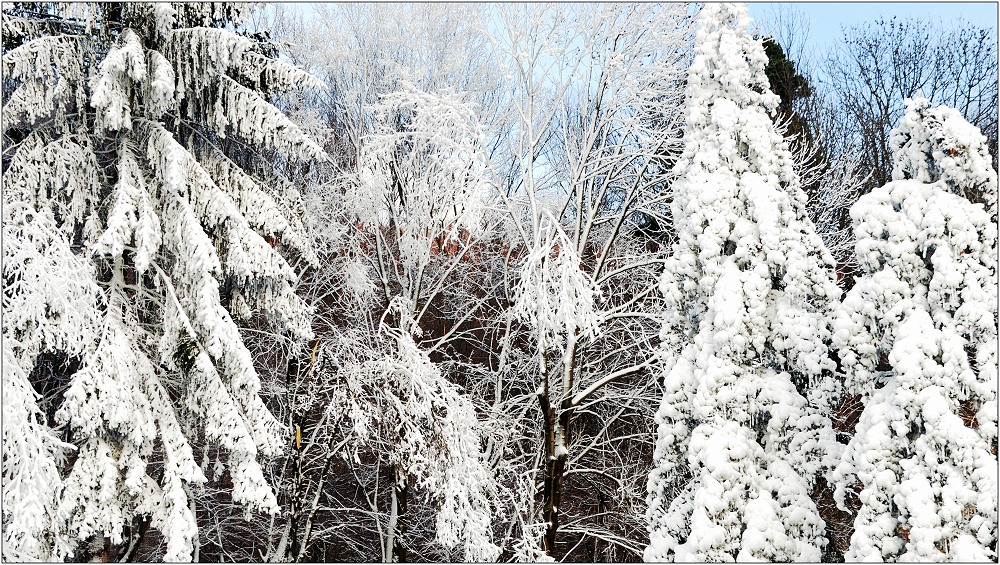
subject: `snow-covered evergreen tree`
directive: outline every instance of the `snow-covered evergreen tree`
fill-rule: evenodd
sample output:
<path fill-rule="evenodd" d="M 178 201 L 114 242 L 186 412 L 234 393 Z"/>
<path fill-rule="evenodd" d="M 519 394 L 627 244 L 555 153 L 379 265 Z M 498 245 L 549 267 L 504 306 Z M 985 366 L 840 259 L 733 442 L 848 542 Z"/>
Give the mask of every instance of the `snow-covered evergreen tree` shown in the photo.
<path fill-rule="evenodd" d="M 643 556 L 651 561 L 818 560 L 824 543 L 824 524 L 810 495 L 818 477 L 833 463 L 837 449 L 824 408 L 829 396 L 823 385 L 834 367 L 828 352 L 828 318 L 839 295 L 832 260 L 809 220 L 791 156 L 767 115 L 778 105 L 778 97 L 769 91 L 764 48 L 747 32 L 750 21 L 743 5 L 707 4 L 701 10 L 694 62 L 690 70 L 684 152 L 678 164 L 672 209 L 678 239 L 666 264 L 660 287 L 666 302 L 666 319 L 662 336 L 665 367 L 664 396 L 656 417 L 658 436 L 648 490 L 650 543 Z"/>
<path fill-rule="evenodd" d="M 246 166 L 248 151 L 267 151 L 292 163 L 325 155 L 266 98 L 292 86 L 316 86 L 312 77 L 271 56 L 271 45 L 236 31 L 251 9 L 244 4 L 83 3 L 3 6 L 4 128 L 3 214 L 4 338 L 4 559 L 60 559 L 76 554 L 92 538 L 120 546 L 133 534 L 132 517 L 147 516 L 164 537 L 166 561 L 191 560 L 198 526 L 188 498 L 206 474 L 194 457 L 211 443 L 221 446 L 232 483 L 232 501 L 256 511 L 277 512 L 276 498 L 261 468 L 261 459 L 281 452 L 287 440 L 260 395 L 261 384 L 237 323 L 261 312 L 295 340 L 311 336 L 309 312 L 291 289 L 295 276 L 286 255 L 312 259 L 294 215 L 294 193 L 276 179 L 261 179 L 266 171 Z M 80 369 L 55 376 L 67 382 L 32 383 L 31 374 L 56 355 Z M 59 465 L 66 448 L 43 420 L 52 413 L 76 447 L 70 470 Z M 40 400 L 31 385 L 59 391 Z"/>
<path fill-rule="evenodd" d="M 866 407 L 835 474 L 837 502 L 857 511 L 847 560 L 988 561 L 996 560 L 997 512 L 997 174 L 992 168 L 985 137 L 950 107 L 934 107 L 919 93 L 906 102 L 906 113 L 892 135 L 894 158 L 893 181 L 861 198 L 852 208 L 861 278 L 842 303 L 834 327 L 834 339 L 846 372 L 846 389 L 861 397 Z"/>

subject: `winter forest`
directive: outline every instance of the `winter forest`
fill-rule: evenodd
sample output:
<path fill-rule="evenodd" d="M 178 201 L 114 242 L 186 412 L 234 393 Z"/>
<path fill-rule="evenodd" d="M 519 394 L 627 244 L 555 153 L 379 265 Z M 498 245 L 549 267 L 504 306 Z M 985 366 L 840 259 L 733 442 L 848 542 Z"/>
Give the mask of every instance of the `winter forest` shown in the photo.
<path fill-rule="evenodd" d="M 516 561 L 997 561 L 998 525 L 997 28 L 900 17 L 842 30 L 839 44 L 817 52 L 793 5 L 755 22 L 740 4 L 437 4 L 37 3 L 2 4 L 2 561 L 473 562 Z"/>

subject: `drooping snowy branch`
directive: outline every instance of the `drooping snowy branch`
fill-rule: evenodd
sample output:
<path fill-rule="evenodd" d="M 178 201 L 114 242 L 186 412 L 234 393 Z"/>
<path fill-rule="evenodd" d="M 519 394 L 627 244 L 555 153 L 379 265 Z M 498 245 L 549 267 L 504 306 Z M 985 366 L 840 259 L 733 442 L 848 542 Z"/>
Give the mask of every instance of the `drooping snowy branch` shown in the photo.
<path fill-rule="evenodd" d="M 493 511 L 497 486 L 493 471 L 487 466 L 480 448 L 482 429 L 473 404 L 458 387 L 446 379 L 437 365 L 416 344 L 408 332 L 382 326 L 382 331 L 391 339 L 389 346 L 380 356 L 353 367 L 345 367 L 347 386 L 351 394 L 343 399 L 346 422 L 353 430 L 353 443 L 373 443 L 395 465 L 436 503 L 436 525 L 435 542 L 449 548 L 461 547 L 463 558 L 470 561 L 493 561 L 500 555 L 500 548 L 493 543 Z M 400 313 L 408 310 L 404 304 L 394 306 Z M 368 402 L 376 403 L 378 413 L 374 412 Z"/>
<path fill-rule="evenodd" d="M 139 126 L 140 133 L 146 137 L 145 152 L 154 171 L 162 180 L 171 194 L 164 195 L 162 202 L 169 203 L 175 195 L 187 201 L 201 223 L 218 231 L 220 236 L 214 243 L 215 252 L 219 255 L 221 274 L 234 279 L 239 284 L 233 307 L 237 316 L 248 317 L 251 307 L 262 309 L 280 318 L 288 330 L 307 339 L 311 336 L 308 320 L 308 308 L 292 291 L 289 285 L 295 275 L 290 266 L 258 233 L 251 229 L 247 218 L 240 213 L 232 195 L 222 190 L 192 154 L 187 151 L 162 127 L 146 121 Z"/>
<path fill-rule="evenodd" d="M 595 337 L 600 331 L 598 304 L 601 295 L 592 278 L 581 267 L 581 262 L 567 236 L 549 215 L 543 222 L 539 240 L 528 255 L 521 269 L 520 277 L 514 292 L 515 300 L 512 314 L 533 328 L 541 351 L 567 350 L 567 341 L 573 342 L 584 337 Z"/>
<path fill-rule="evenodd" d="M 309 159 L 321 159 L 326 157 L 324 151 L 278 109 L 266 101 L 255 91 L 245 87 L 227 76 L 221 75 L 217 78 L 218 94 L 214 108 L 207 113 L 208 124 L 219 134 L 224 137 L 229 130 L 240 138 L 254 145 L 273 148 L 287 155 Z"/>
<path fill-rule="evenodd" d="M 4 53 L 2 60 L 5 79 L 21 83 L 4 103 L 3 116 L 8 127 L 14 125 L 29 126 L 42 119 L 54 119 L 63 123 L 65 114 L 82 109 L 86 104 L 86 92 L 83 85 L 85 75 L 82 64 L 82 38 L 78 36 L 59 35 L 34 38 Z M 7 17 L 5 13 L 4 17 L 6 38 Z"/>
<path fill-rule="evenodd" d="M 98 132 L 105 128 L 110 130 L 131 129 L 131 98 L 137 86 L 147 79 L 146 56 L 139 36 L 133 30 L 125 30 L 122 34 L 119 46 L 110 49 L 99 67 L 91 98 L 91 104 L 97 111 L 98 121 L 96 125 Z"/>
<path fill-rule="evenodd" d="M 71 446 L 60 441 L 44 422 L 44 416 L 38 405 L 38 395 L 33 389 L 20 361 L 5 339 L 3 346 L 3 372 L 2 377 L 4 401 L 3 420 L 3 524 L 3 559 L 11 561 L 44 561 L 52 558 L 54 549 L 46 534 L 57 529 L 56 510 L 63 483 L 61 470 L 64 454 Z"/>
<path fill-rule="evenodd" d="M 182 559 L 190 555 L 197 528 L 181 484 L 202 482 L 206 479 L 194 460 L 190 446 L 182 434 L 172 408 L 158 404 L 168 399 L 158 382 L 155 368 L 143 353 L 135 350 L 121 315 L 120 298 L 112 302 L 99 345 L 73 378 L 57 417 L 88 440 L 81 446 L 78 460 L 68 478 L 59 513 L 68 519 L 70 535 L 64 549 L 71 550 L 74 539 L 86 539 L 95 534 L 110 535 L 114 543 L 122 543 L 122 528 L 128 519 L 138 511 L 159 518 L 161 529 L 167 537 L 169 559 Z M 154 480 L 147 476 L 146 461 L 158 436 L 165 449 L 163 496 Z M 119 467 L 124 471 L 124 477 L 119 475 Z"/>
<path fill-rule="evenodd" d="M 31 135 L 22 143 L 3 176 L 5 202 L 25 202 L 50 218 L 59 222 L 59 227 L 68 235 L 82 227 L 85 240 L 92 240 L 98 233 L 98 220 L 94 214 L 100 186 L 100 180 L 97 161 L 87 138 L 73 135 L 64 136 L 46 144 L 43 136 L 36 133 Z"/>

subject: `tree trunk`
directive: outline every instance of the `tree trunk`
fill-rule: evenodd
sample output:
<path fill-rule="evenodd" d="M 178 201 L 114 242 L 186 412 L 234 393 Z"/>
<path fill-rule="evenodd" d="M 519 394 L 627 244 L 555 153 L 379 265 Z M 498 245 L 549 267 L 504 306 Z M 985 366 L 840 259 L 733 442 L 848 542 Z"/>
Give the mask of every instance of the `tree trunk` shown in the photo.
<path fill-rule="evenodd" d="M 293 478 L 289 495 L 289 521 L 287 529 L 287 542 L 284 558 L 285 562 L 294 562 L 301 552 L 301 541 L 299 537 L 299 520 L 301 513 L 304 479 L 301 446 L 301 424 L 304 417 L 297 412 L 293 397 L 290 403 L 292 407 L 290 411 L 291 449 L 289 456 L 292 463 L 292 474 Z M 292 391 L 300 380 L 303 363 L 295 350 L 289 356 L 286 377 L 287 390 Z"/>
<path fill-rule="evenodd" d="M 544 418 L 545 448 L 545 469 L 543 489 L 543 518 L 546 523 L 546 530 L 542 542 L 542 548 L 550 557 L 554 557 L 556 538 L 559 524 L 562 484 L 569 452 L 568 448 L 572 409 L 564 405 L 558 414 L 546 395 L 541 395 L 540 400 Z"/>
<path fill-rule="evenodd" d="M 301 512 L 300 503 L 300 488 L 302 483 L 301 460 L 301 452 L 295 452 L 291 455 L 293 463 L 293 475 L 292 488 L 289 497 L 289 520 L 287 532 L 288 538 L 286 547 L 285 562 L 293 562 L 300 551 L 300 541 L 298 536 L 299 524 L 299 517 Z"/>
<path fill-rule="evenodd" d="M 319 476 L 315 492 L 311 503 L 305 516 L 304 532 L 300 543 L 301 547 L 296 555 L 295 562 L 301 562 L 304 558 L 312 534 L 314 519 L 318 509 L 326 478 L 336 451 L 331 440 L 325 459 L 324 466 Z"/>
<path fill-rule="evenodd" d="M 394 484 L 391 496 L 391 508 L 386 551 L 386 562 L 395 563 L 408 562 L 407 551 L 403 541 L 406 529 L 405 517 L 407 502 L 407 488 L 405 475 L 398 468 L 394 468 Z"/>
<path fill-rule="evenodd" d="M 131 536 L 129 547 L 121 558 L 119 562 L 136 562 L 138 555 L 138 551 L 147 532 L 151 521 L 149 517 L 145 516 L 138 516 L 138 522 L 137 535 Z"/>

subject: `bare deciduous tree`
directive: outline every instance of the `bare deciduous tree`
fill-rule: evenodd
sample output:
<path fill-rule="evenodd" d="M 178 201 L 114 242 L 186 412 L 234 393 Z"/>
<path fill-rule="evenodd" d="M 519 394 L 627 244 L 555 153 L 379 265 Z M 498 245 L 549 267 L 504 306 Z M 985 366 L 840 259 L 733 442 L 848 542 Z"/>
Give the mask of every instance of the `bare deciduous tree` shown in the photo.
<path fill-rule="evenodd" d="M 997 43 L 996 30 L 961 21 L 950 28 L 924 20 L 892 18 L 877 21 L 874 26 L 866 28 L 856 27 L 844 30 L 842 44 L 825 60 L 825 71 L 829 78 L 828 84 L 849 120 L 848 141 L 857 147 L 864 167 L 872 172 L 867 189 L 883 185 L 891 180 L 892 158 L 888 134 L 903 114 L 903 100 L 912 96 L 918 91 L 935 103 L 953 107 L 987 136 L 990 153 L 996 166 L 997 152 Z"/>
<path fill-rule="evenodd" d="M 640 552 L 635 535 L 643 526 L 628 510 L 644 500 L 643 484 L 631 480 L 650 455 L 652 431 L 648 423 L 655 397 L 650 365 L 657 333 L 655 283 L 662 261 L 658 243 L 643 235 L 637 222 L 641 213 L 661 217 L 668 196 L 663 161 L 676 153 L 680 121 L 681 81 L 688 37 L 686 8 L 677 6 L 593 5 L 585 6 L 506 6 L 499 9 L 496 47 L 501 64 L 514 79 L 515 122 L 510 139 L 516 181 L 505 194 L 521 245 L 528 250 L 517 285 L 517 313 L 532 331 L 528 341 L 519 343 L 535 393 L 511 400 L 526 417 L 537 418 L 542 435 L 523 444 L 539 452 L 533 472 L 540 497 L 533 514 L 542 529 L 541 547 L 550 558 L 585 550 L 590 558 L 620 558 Z M 638 429 L 626 423 L 640 413 L 647 424 Z M 632 387 L 632 394 L 623 394 L 617 384 Z"/>

